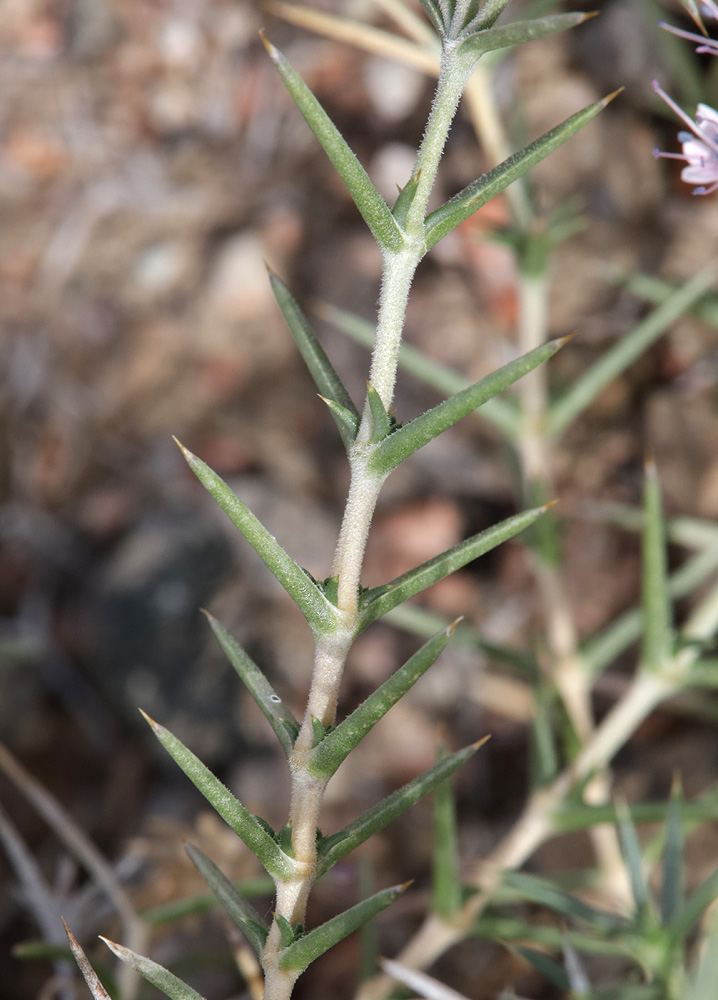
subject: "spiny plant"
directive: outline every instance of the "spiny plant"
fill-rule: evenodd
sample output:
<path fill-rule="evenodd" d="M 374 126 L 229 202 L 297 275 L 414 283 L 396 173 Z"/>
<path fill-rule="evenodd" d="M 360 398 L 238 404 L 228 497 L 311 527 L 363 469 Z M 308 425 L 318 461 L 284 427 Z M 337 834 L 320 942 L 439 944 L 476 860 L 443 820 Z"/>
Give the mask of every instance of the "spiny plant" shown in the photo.
<path fill-rule="evenodd" d="M 264 44 L 286 88 L 340 176 L 377 243 L 384 265 L 366 397 L 361 408 L 355 404 L 293 295 L 278 275 L 269 273 L 274 294 L 298 348 L 336 424 L 350 463 L 350 487 L 332 565 L 326 578 L 318 581 L 301 568 L 220 477 L 180 444 L 190 468 L 303 612 L 315 642 L 314 672 L 304 717 L 296 720 L 260 668 L 212 615 L 208 621 L 227 657 L 270 724 L 287 759 L 291 777 L 291 800 L 286 825 L 276 832 L 265 820 L 251 814 L 186 746 L 160 724 L 146 717 L 158 740 L 213 807 L 255 855 L 271 877 L 276 891 L 272 921 L 268 924 L 209 858 L 190 845 L 190 858 L 254 950 L 263 972 L 263 1000 L 286 1000 L 310 963 L 388 906 L 408 887 L 404 885 L 383 889 L 316 928 L 305 930 L 306 905 L 314 882 L 340 860 L 433 789 L 439 792 L 444 823 L 437 824 L 440 859 L 449 857 L 451 826 L 445 791 L 450 774 L 476 752 L 483 740 L 442 758 L 435 765 L 338 832 L 324 837 L 318 823 L 327 782 L 368 732 L 435 662 L 456 628 L 456 622 L 442 626 L 397 671 L 341 723 L 336 720 L 341 681 L 350 647 L 364 629 L 441 579 L 538 522 L 551 505 L 548 499 L 474 536 L 383 585 L 366 590 L 360 583 L 364 551 L 380 489 L 397 466 L 454 424 L 548 361 L 570 338 L 542 342 L 487 377 L 460 389 L 439 405 L 402 425 L 392 409 L 407 299 L 418 264 L 435 244 L 597 116 L 613 95 L 585 108 L 478 178 L 437 209 L 429 211 L 429 199 L 454 115 L 465 87 L 481 56 L 579 25 L 591 15 L 571 12 L 497 25 L 508 0 L 420 0 L 441 48 L 437 88 L 414 168 L 390 208 L 312 92 L 283 55 L 265 37 Z M 589 740 L 568 772 L 552 773 L 518 825 L 519 836 L 502 861 L 511 867 L 554 828 L 554 815 L 570 791 L 604 765 L 650 708 L 681 684 L 699 653 L 675 649 L 666 588 L 665 551 L 656 478 L 649 474 L 645 517 L 648 617 L 654 622 L 645 639 L 645 669 L 621 714 Z M 439 880 L 434 921 L 409 954 L 435 955 L 469 931 L 481 910 L 477 895 L 466 901 L 447 865 Z M 199 994 L 157 963 L 111 941 L 111 951 L 174 1000 L 197 1000 Z M 71 945 L 95 998 L 108 995 L 72 935 Z M 561 430 L 584 402 L 585 393 L 553 418 Z M 591 393 L 599 388 L 605 373 L 593 380 Z M 685 299 L 693 303 L 703 285 Z"/>

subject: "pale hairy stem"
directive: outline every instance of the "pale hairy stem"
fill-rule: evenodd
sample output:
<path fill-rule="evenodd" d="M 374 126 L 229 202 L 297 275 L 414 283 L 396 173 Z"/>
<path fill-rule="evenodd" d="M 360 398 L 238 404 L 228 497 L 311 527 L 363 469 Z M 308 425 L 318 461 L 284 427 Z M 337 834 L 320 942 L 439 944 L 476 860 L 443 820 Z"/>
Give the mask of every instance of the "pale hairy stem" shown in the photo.
<path fill-rule="evenodd" d="M 701 654 L 698 643 L 711 637 L 718 626 L 718 587 L 715 587 L 693 613 L 683 629 L 683 636 L 689 643 L 655 673 L 641 668 L 626 693 L 597 727 L 572 766 L 566 769 L 548 786 L 534 793 L 517 822 L 489 856 L 477 865 L 470 880 L 479 890 L 449 922 L 430 914 L 396 960 L 409 968 L 426 969 L 447 950 L 466 936 L 475 920 L 491 900 L 500 883 L 501 871 L 520 868 L 541 845 L 556 832 L 553 816 L 574 788 L 592 774 L 605 768 L 657 706 L 680 691 L 692 666 Z M 365 982 L 356 994 L 356 1000 L 384 1000 L 393 989 L 393 979 L 381 974 Z"/>
<path fill-rule="evenodd" d="M 314 719 L 326 726 L 335 722 L 339 690 L 348 653 L 359 626 L 358 603 L 361 569 L 370 526 L 383 478 L 370 471 L 369 462 L 373 449 L 373 422 L 367 402 L 357 439 L 350 452 L 350 486 L 332 569 L 338 585 L 337 603 L 340 620 L 334 630 L 316 637 L 314 670 L 305 716 L 290 759 L 292 786 L 290 813 L 295 871 L 290 879 L 277 880 L 275 911 L 293 926 L 304 921 L 308 897 L 316 875 L 316 835 L 327 780 L 311 774 L 308 758 L 314 744 Z M 398 361 L 398 355 L 409 292 L 416 268 L 424 253 L 424 219 L 431 189 L 468 70 L 458 59 L 452 45 L 442 58 L 442 70 L 424 138 L 420 147 L 413 176 L 419 180 L 416 194 L 404 228 L 405 240 L 402 250 L 385 253 L 380 306 L 369 380 L 388 411 L 392 404 Z M 277 922 L 273 921 L 263 955 L 265 987 L 263 1000 L 289 1000 L 298 974 L 280 969 L 281 934 Z"/>
<path fill-rule="evenodd" d="M 564 704 L 575 733 L 584 747 L 594 732 L 594 721 L 591 700 L 591 674 L 579 652 L 579 639 L 563 577 L 558 567 L 536 547 L 532 552 L 532 567 L 542 604 L 548 650 L 547 668 Z M 549 499 L 554 492 L 553 479 L 554 456 L 552 442 L 546 432 L 549 395 L 546 366 L 541 366 L 522 380 L 519 386 L 523 415 L 522 433 L 518 443 L 525 483 L 537 485 L 542 500 Z M 545 266 L 530 274 L 519 272 L 519 341 L 521 353 L 535 349 L 548 338 L 548 280 Z M 615 829 L 607 824 L 591 828 L 590 836 L 602 875 L 601 881 L 606 893 L 622 904 L 630 899 L 631 889 Z M 587 802 L 597 804 L 605 801 L 610 794 L 610 773 L 602 771 L 586 786 L 585 797 Z"/>

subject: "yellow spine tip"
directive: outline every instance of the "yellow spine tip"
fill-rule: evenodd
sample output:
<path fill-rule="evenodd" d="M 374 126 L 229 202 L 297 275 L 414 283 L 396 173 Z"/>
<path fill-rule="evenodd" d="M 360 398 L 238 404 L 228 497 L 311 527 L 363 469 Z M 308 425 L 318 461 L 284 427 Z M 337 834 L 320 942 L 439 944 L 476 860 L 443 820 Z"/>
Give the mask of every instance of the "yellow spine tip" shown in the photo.
<path fill-rule="evenodd" d="M 557 339 L 556 343 L 557 343 L 559 349 L 562 348 L 576 337 L 579 332 L 575 330 L 566 335 L 562 337 Z"/>
<path fill-rule="evenodd" d="M 447 636 L 451 636 L 457 627 L 464 618 L 464 616 L 459 616 L 447 627 L 446 632 Z"/>
<path fill-rule="evenodd" d="M 99 937 L 116 956 L 121 957 L 123 953 L 127 953 L 127 949 L 113 941 L 101 935 L 98 935 Z"/>
<path fill-rule="evenodd" d="M 477 750 L 487 742 L 491 739 L 491 734 L 488 734 L 482 738 L 471 745 L 471 749 Z"/>
<path fill-rule="evenodd" d="M 600 11 L 596 10 L 596 11 L 584 12 L 579 23 L 580 24 L 599 16 Z"/>
<path fill-rule="evenodd" d="M 415 879 L 411 879 L 395 887 L 398 893 L 405 892 L 413 883 Z"/>
<path fill-rule="evenodd" d="M 190 463 L 197 458 L 195 455 L 181 443 L 177 437 L 173 435 L 173 439 L 176 444 L 182 453 L 187 462 Z"/>
<path fill-rule="evenodd" d="M 138 707 L 138 710 L 156 734 L 157 733 L 161 732 L 163 728 L 142 709 Z"/>
<path fill-rule="evenodd" d="M 604 108 L 609 104 L 626 88 L 624 87 L 620 87 L 605 97 L 599 102 L 602 109 Z"/>
<path fill-rule="evenodd" d="M 559 502 L 558 498 L 550 501 L 543 505 L 544 506 L 539 509 L 543 512 L 545 512 L 557 505 Z"/>
<path fill-rule="evenodd" d="M 279 53 L 275 46 L 269 41 L 265 34 L 264 29 L 259 29 L 259 36 L 266 50 L 271 58 L 276 61 L 279 55 Z"/>

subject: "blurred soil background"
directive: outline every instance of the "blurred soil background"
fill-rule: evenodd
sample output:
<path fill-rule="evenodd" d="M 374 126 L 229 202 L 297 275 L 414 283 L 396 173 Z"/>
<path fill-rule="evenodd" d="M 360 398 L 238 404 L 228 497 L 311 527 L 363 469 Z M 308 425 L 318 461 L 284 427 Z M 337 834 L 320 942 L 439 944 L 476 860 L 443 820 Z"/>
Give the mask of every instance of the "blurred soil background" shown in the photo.
<path fill-rule="evenodd" d="M 381 258 L 344 190 L 277 78 L 257 36 L 262 24 L 308 81 L 388 197 L 406 178 L 430 101 L 431 81 L 419 73 L 290 27 L 244 0 L 2 0 L 0 7 L 0 626 L 0 728 L 4 743 L 120 868 L 140 909 L 203 890 L 181 846 L 191 838 L 236 878 L 257 875 L 257 865 L 159 749 L 137 712 L 138 704 L 186 741 L 254 811 L 281 826 L 287 806 L 287 777 L 271 733 L 216 646 L 198 609 L 207 606 L 233 631 L 299 713 L 312 667 L 310 635 L 287 597 L 189 473 L 172 439 L 173 434 L 222 474 L 299 562 L 318 577 L 327 576 L 347 484 L 346 463 L 336 431 L 301 363 L 271 295 L 263 261 L 269 261 L 308 310 L 317 299 L 373 317 Z M 625 94 L 532 174 L 537 202 L 544 212 L 578 197 L 585 226 L 555 253 L 551 334 L 581 333 L 550 367 L 557 384 L 567 384 L 644 315 L 648 307 L 609 277 L 609 266 L 681 282 L 718 254 L 718 196 L 693 199 L 674 164 L 653 159 L 653 146 L 675 150 L 677 126 L 657 106 L 649 86 L 654 75 L 682 98 L 657 36 L 658 4 L 616 0 L 578 30 L 523 47 L 499 65 L 496 84 L 500 107 L 529 139 L 622 84 Z M 645 452 L 657 456 L 669 513 L 718 516 L 717 331 L 688 316 L 606 391 L 558 445 L 557 490 L 565 513 L 566 576 L 581 634 L 590 634 L 635 602 L 639 592 L 638 541 L 613 526 L 576 517 L 588 499 L 639 502 Z M 468 863 L 484 855 L 519 812 L 526 791 L 529 697 L 497 686 L 500 669 L 477 655 L 453 649 L 368 739 L 330 785 L 325 830 L 334 829 L 433 763 L 441 733 L 455 749 L 491 731 L 493 740 L 457 778 L 463 856 Z M 439 445 L 416 457 L 388 481 L 368 550 L 365 584 L 380 583 L 518 509 L 511 459 L 491 427 L 469 418 Z M 434 250 L 420 269 L 408 314 L 408 341 L 473 379 L 513 357 L 516 298 L 512 256 L 492 237 L 509 218 L 500 198 Z M 423 603 L 451 619 L 461 613 L 491 640 L 531 648 L 541 630 L 524 548 L 512 543 L 432 589 Z M 712 784 L 718 764 L 714 723 L 665 711 L 650 719 L 617 761 L 617 785 L 629 800 L 666 797 L 673 772 L 680 770 L 688 798 Z M 394 954 L 420 915 L 427 884 L 432 813 L 425 803 L 365 847 L 379 887 L 415 877 L 416 888 L 380 926 L 384 954 Z M 4 777 L 0 798 L 84 944 L 118 930 L 103 902 L 96 910 L 56 836 Z M 217 916 L 180 921 L 155 935 L 150 952 L 211 996 L 243 995 Z M 0 854 L 0 993 L 5 1000 L 52 996 L 50 964 L 18 962 L 9 949 L 38 933 L 32 903 Z M 473 998 L 493 997 L 512 977 L 531 998 L 555 996 L 507 954 L 472 943 L 442 961 L 440 973 Z M 377 624 L 355 645 L 342 707 L 349 710 L 416 648 L 417 639 Z M 300 980 L 297 997 L 351 997 L 358 946 L 352 938 Z M 459 114 L 436 193 L 449 196 L 486 166 L 468 120 Z M 357 399 L 363 397 L 367 352 L 317 319 L 327 351 Z M 353 859 L 316 890 L 311 919 L 322 920 L 357 897 L 357 864 Z M 591 862 L 584 837 L 542 850 L 535 870 L 550 871 Z M 395 409 L 401 421 L 437 401 L 435 393 L 402 375 Z M 708 830 L 691 849 L 691 883 L 715 866 L 718 838 Z M 386 27 L 388 21 L 369 0 L 322 6 Z M 595 696 L 602 712 L 622 685 L 620 671 Z"/>

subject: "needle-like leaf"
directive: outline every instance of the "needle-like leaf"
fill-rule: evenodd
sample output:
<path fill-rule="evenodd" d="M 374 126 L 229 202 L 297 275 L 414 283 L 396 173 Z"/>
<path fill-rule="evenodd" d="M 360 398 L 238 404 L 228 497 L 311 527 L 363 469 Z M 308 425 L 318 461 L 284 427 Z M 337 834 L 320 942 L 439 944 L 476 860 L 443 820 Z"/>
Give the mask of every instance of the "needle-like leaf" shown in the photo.
<path fill-rule="evenodd" d="M 675 779 L 666 818 L 662 871 L 662 881 L 660 899 L 661 925 L 666 928 L 670 928 L 684 906 L 684 890 L 683 879 L 685 840 L 682 812 L 682 793 L 680 781 Z"/>
<path fill-rule="evenodd" d="M 328 402 L 336 404 L 354 420 L 348 422 L 345 417 L 340 418 L 334 408 L 330 407 L 344 442 L 347 447 L 354 441 L 359 424 L 359 415 L 349 394 L 326 354 L 309 322 L 285 284 L 274 272 L 270 271 L 269 276 L 273 292 L 299 350 L 313 378 L 321 396 Z"/>
<path fill-rule="evenodd" d="M 320 396 L 321 400 L 326 403 L 337 426 L 347 451 L 353 443 L 358 432 L 360 421 L 354 416 L 352 412 L 334 401 L 324 396 Z"/>
<path fill-rule="evenodd" d="M 403 244 L 402 234 L 388 206 L 375 187 L 345 140 L 315 96 L 283 54 L 262 35 L 265 46 L 277 69 L 285 86 L 344 182 L 359 211 L 382 249 L 388 251 L 398 251 Z"/>
<path fill-rule="evenodd" d="M 92 994 L 94 1000 L 111 1000 L 110 996 L 92 967 L 84 951 L 70 930 L 63 917 L 61 918 L 75 960 Z"/>
<path fill-rule="evenodd" d="M 685 936 L 698 921 L 708 907 L 712 905 L 718 896 L 718 871 L 713 871 L 690 896 L 687 900 L 680 913 L 674 921 L 672 929 L 675 936 Z"/>
<path fill-rule="evenodd" d="M 544 505 L 513 516 L 471 537 L 386 584 L 367 591 L 361 596 L 360 613 L 360 630 L 365 628 L 372 622 L 400 604 L 524 530 L 532 524 L 547 510 L 550 505 Z"/>
<path fill-rule="evenodd" d="M 370 463 L 373 469 L 383 475 L 387 474 L 409 456 L 522 377 L 550 358 L 571 339 L 571 335 L 548 342 L 509 363 L 454 395 L 395 431 L 383 440 L 375 450 Z"/>
<path fill-rule="evenodd" d="M 592 13 L 571 12 L 523 21 L 518 21 L 501 26 L 478 31 L 467 36 L 460 42 L 460 50 L 463 56 L 470 56 L 477 60 L 485 53 L 539 39 L 548 35 L 575 27 L 596 15 Z"/>
<path fill-rule="evenodd" d="M 261 958 L 268 931 L 267 926 L 255 909 L 216 865 L 198 848 L 189 842 L 185 848 L 191 860 L 229 915 L 241 929 L 259 958 Z"/>
<path fill-rule="evenodd" d="M 280 952 L 278 966 L 285 970 L 297 970 L 301 973 L 317 958 L 375 916 L 393 902 L 412 883 L 408 882 L 379 892 L 364 900 L 301 937 Z"/>
<path fill-rule="evenodd" d="M 709 268 L 701 272 L 667 296 L 661 304 L 589 368 L 587 372 L 573 384 L 571 388 L 550 406 L 547 422 L 547 431 L 556 436 L 574 422 L 575 418 L 589 406 L 607 384 L 622 372 L 641 355 L 684 313 L 688 311 L 700 300 L 715 281 L 715 268 Z"/>
<path fill-rule="evenodd" d="M 512 0 L 486 0 L 477 15 L 475 22 L 475 26 L 480 30 L 491 28 L 502 12 Z"/>
<path fill-rule="evenodd" d="M 434 838 L 432 883 L 432 911 L 440 917 L 449 920 L 460 910 L 462 900 L 462 888 L 459 876 L 456 825 L 456 805 L 450 776 L 438 784 L 434 794 Z M 439 757 L 440 761 L 448 755 L 443 747 Z"/>
<path fill-rule="evenodd" d="M 403 225 L 405 221 L 419 185 L 418 184 L 421 171 L 413 175 L 401 190 L 392 209 L 392 213 L 399 224 Z"/>
<path fill-rule="evenodd" d="M 624 801 L 617 804 L 618 823 L 622 852 L 630 880 L 636 915 L 642 914 L 649 904 L 650 897 L 643 866 L 643 859 L 637 832 L 630 812 Z"/>
<path fill-rule="evenodd" d="M 458 393 L 470 387 L 471 383 L 465 377 L 410 345 L 402 344 L 399 350 L 399 366 L 401 370 L 410 374 L 442 393 Z M 375 325 L 355 314 L 320 301 L 316 307 L 319 314 L 338 329 L 357 342 L 371 349 L 376 333 Z M 496 397 L 484 403 L 477 415 L 495 426 L 510 438 L 515 437 L 519 427 L 519 412 L 513 401 Z"/>
<path fill-rule="evenodd" d="M 315 634 L 333 631 L 337 620 L 336 608 L 328 601 L 306 572 L 296 563 L 242 501 L 218 475 L 196 456 L 175 439 L 190 467 L 200 481 L 255 550 L 301 610 Z"/>
<path fill-rule="evenodd" d="M 445 29 L 442 14 L 438 3 L 434 0 L 419 0 L 420 3 L 435 30 L 439 36 L 443 38 L 445 34 Z"/>
<path fill-rule="evenodd" d="M 284 750 L 285 754 L 289 759 L 300 727 L 292 712 L 288 709 L 258 666 L 217 619 L 209 613 L 205 612 L 210 625 L 224 652 L 272 727 Z"/>
<path fill-rule="evenodd" d="M 432 665 L 445 647 L 458 621 L 442 630 L 430 639 L 336 728 L 327 734 L 324 738 L 310 753 L 308 767 L 313 774 L 325 778 L 330 777 L 361 740 L 373 727 L 401 698 Z"/>
<path fill-rule="evenodd" d="M 570 137 L 595 118 L 616 95 L 612 95 L 585 108 L 567 119 L 561 124 L 518 152 L 459 192 L 444 205 L 429 215 L 426 220 L 426 245 L 428 250 L 497 194 L 560 146 Z"/>
<path fill-rule="evenodd" d="M 642 552 L 643 571 L 642 576 L 643 637 L 642 646 L 642 665 L 651 670 L 660 670 L 666 663 L 672 653 L 672 622 L 671 603 L 668 590 L 668 573 L 665 531 L 660 487 L 654 460 L 646 461 L 644 492 L 644 518 Z"/>
<path fill-rule="evenodd" d="M 468 379 L 408 344 L 402 344 L 399 350 L 399 368 L 442 393 L 457 393 L 469 388 L 471 384 Z M 343 333 L 365 347 L 373 347 L 376 331 L 374 324 L 360 316 L 320 301 L 316 307 L 319 314 Z M 511 438 L 515 437 L 519 427 L 519 412 L 512 401 L 497 396 L 485 403 L 477 414 Z"/>
<path fill-rule="evenodd" d="M 286 879 L 292 875 L 294 867 L 291 859 L 286 856 L 262 824 L 238 801 L 221 781 L 178 739 L 168 730 L 142 712 L 157 738 L 177 764 L 213 807 L 258 858 L 269 874 L 278 879 Z"/>
<path fill-rule="evenodd" d="M 612 913 L 595 908 L 576 897 L 559 889 L 548 879 L 521 872 L 507 870 L 502 875 L 502 885 L 516 891 L 518 899 L 533 902 L 546 908 L 570 921 L 579 919 L 599 928 L 610 929 L 615 927 L 617 923 L 623 923 L 623 919 Z"/>
<path fill-rule="evenodd" d="M 567 974 L 563 967 L 543 951 L 539 951 L 535 949 L 520 945 L 516 945 L 512 948 L 530 965 L 553 984 L 566 991 L 572 988 Z"/>
<path fill-rule="evenodd" d="M 367 381 L 367 398 L 373 422 L 372 441 L 376 442 L 383 441 L 389 433 L 390 427 L 390 418 L 378 393 L 371 384 Z"/>
<path fill-rule="evenodd" d="M 486 737 L 476 743 L 444 758 L 438 763 L 405 785 L 341 830 L 322 839 L 318 848 L 318 876 L 324 874 L 336 863 L 377 832 L 385 827 L 431 791 L 471 757 L 490 737 Z"/>
<path fill-rule="evenodd" d="M 135 952 L 104 937 L 100 937 L 117 958 L 124 962 L 141 974 L 143 978 L 163 992 L 171 1000 L 206 1000 L 203 996 L 161 965 Z"/>

